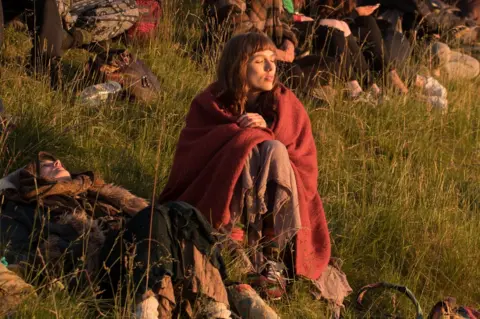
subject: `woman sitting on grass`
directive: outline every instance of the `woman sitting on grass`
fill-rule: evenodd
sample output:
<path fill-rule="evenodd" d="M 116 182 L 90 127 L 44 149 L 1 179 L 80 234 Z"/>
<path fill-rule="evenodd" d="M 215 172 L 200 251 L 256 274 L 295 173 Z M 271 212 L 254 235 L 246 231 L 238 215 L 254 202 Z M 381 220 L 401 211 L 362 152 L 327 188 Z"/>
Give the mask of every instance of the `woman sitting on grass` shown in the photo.
<path fill-rule="evenodd" d="M 266 35 L 258 33 L 247 33 L 233 37 L 226 45 L 219 62 L 216 81 L 194 99 L 186 119 L 186 126 L 181 133 L 168 183 L 160 197 L 160 202 L 175 200 L 185 201 L 197 207 L 213 225 L 252 248 L 251 260 L 253 265 L 249 278 L 266 296 L 277 299 L 285 292 L 286 274 L 283 263 L 289 264 L 288 270 L 292 273 L 316 281 L 327 267 L 330 256 L 330 239 L 321 199 L 317 191 L 317 152 L 308 115 L 302 104 L 292 92 L 276 80 L 276 47 Z"/>
<path fill-rule="evenodd" d="M 227 294 L 221 278 L 224 273 L 223 262 L 215 245 L 211 227 L 196 209 L 185 203 L 174 202 L 152 208 L 145 200 L 132 194 L 124 188 L 107 183 L 91 172 L 71 174 L 56 157 L 41 151 L 35 161 L 0 181 L 0 247 L 4 248 L 0 253 L 11 264 L 20 264 L 25 270 L 42 269 L 41 273 L 33 272 L 35 279 L 39 275 L 68 278 L 65 282 L 69 285 L 84 287 L 84 284 L 100 284 L 107 297 L 116 292 L 124 297 L 137 297 L 137 317 L 144 319 L 169 318 L 176 307 L 176 300 L 179 296 L 187 302 L 197 302 L 196 298 L 199 293 L 207 318 L 230 318 Z M 135 296 L 124 295 L 126 286 L 135 288 Z M 174 287 L 186 286 L 181 296 Z"/>

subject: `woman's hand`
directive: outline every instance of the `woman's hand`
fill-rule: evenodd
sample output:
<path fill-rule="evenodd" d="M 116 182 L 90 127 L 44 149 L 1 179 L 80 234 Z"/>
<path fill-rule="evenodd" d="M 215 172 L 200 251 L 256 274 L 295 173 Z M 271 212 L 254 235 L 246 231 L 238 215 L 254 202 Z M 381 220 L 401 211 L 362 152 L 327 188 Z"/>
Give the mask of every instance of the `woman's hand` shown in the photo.
<path fill-rule="evenodd" d="M 380 4 L 375 4 L 377 5 L 364 6 L 360 6 L 355 8 L 359 16 L 370 16 L 373 12 L 379 8 Z"/>
<path fill-rule="evenodd" d="M 267 128 L 267 125 L 265 120 L 260 114 L 256 113 L 248 113 L 241 115 L 237 120 L 237 124 L 242 128 L 254 128 L 258 127 L 263 128 Z"/>
<path fill-rule="evenodd" d="M 296 22 L 313 22 L 314 20 L 313 18 L 306 16 L 302 14 L 294 14 L 293 17 L 293 21 Z"/>

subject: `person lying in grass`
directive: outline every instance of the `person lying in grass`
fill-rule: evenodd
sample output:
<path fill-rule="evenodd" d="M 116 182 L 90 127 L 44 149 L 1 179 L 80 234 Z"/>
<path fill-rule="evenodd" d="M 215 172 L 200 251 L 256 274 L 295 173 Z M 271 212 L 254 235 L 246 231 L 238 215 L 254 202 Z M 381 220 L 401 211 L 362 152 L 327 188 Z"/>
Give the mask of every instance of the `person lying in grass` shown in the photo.
<path fill-rule="evenodd" d="M 252 266 L 248 275 L 249 282 L 265 296 L 278 300 L 285 292 L 287 273 L 317 281 L 326 269 L 330 258 L 330 238 L 321 199 L 317 191 L 317 153 L 308 114 L 293 92 L 276 80 L 276 47 L 266 35 L 259 33 L 247 33 L 233 37 L 226 45 L 219 61 L 216 81 L 194 98 L 186 119 L 186 126 L 181 132 L 169 179 L 158 201 L 182 200 L 196 206 L 214 226 L 252 250 L 250 257 Z"/>
<path fill-rule="evenodd" d="M 201 296 L 202 307 L 208 318 L 230 318 L 227 294 L 222 281 L 225 270 L 211 227 L 196 209 L 185 203 L 175 202 L 152 206 L 145 200 L 134 195 L 122 187 L 106 183 L 97 175 L 91 172 L 73 174 L 64 167 L 60 160 L 48 153 L 40 152 L 35 160 L 23 168 L 0 180 L 0 197 L 2 205 L 0 215 L 0 247 L 4 247 L 0 254 L 11 264 L 21 265 L 25 271 L 49 280 L 60 278 L 70 289 L 101 286 L 105 299 L 119 293 L 128 300 L 137 299 L 137 314 L 139 318 L 168 318 L 176 311 L 177 299 L 181 298 L 192 303 L 197 302 L 197 295 Z M 133 296 L 126 296 L 127 287 L 135 289 Z M 184 286 L 182 294 L 177 289 Z"/>

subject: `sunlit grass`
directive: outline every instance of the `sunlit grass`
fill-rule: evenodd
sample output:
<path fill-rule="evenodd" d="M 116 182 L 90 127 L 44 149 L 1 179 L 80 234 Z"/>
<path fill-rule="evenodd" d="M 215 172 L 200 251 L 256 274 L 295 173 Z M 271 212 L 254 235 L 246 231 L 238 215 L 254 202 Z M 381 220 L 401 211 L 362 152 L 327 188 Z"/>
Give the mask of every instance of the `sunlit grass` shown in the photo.
<path fill-rule="evenodd" d="M 417 296 L 426 310 L 445 296 L 455 296 L 459 303 L 480 305 L 480 237 L 478 233 L 480 218 L 478 207 L 480 199 L 480 117 L 477 81 L 465 82 L 445 82 L 449 91 L 450 110 L 443 115 L 416 101 L 413 93 L 404 98 L 392 94 L 389 101 L 375 107 L 339 98 L 329 108 L 305 97 L 301 97 L 309 112 L 318 149 L 319 191 L 323 199 L 331 233 L 334 255 L 344 261 L 344 269 L 354 290 L 370 282 L 389 281 L 408 286 Z M 3 144 L 9 149 L 0 154 L 0 172 L 7 173 L 23 165 L 39 150 L 51 151 L 61 158 L 70 170 L 95 170 L 107 180 L 126 187 L 135 193 L 150 199 L 154 185 L 157 145 L 161 145 L 157 190 L 161 190 L 168 177 L 179 133 L 184 124 L 184 118 L 192 98 L 212 81 L 214 72 L 211 61 L 202 65 L 187 56 L 199 35 L 200 14 L 194 5 L 191 12 L 170 9 L 157 39 L 143 47 L 133 46 L 132 50 L 145 60 L 159 78 L 162 85 L 162 91 L 157 101 L 149 105 L 120 101 L 91 110 L 74 105 L 74 93 L 67 85 L 65 93 L 51 91 L 46 80 L 33 79 L 25 72 L 29 44 L 23 34 L 10 30 L 7 34 L 7 49 L 0 65 L 0 95 L 9 113 L 15 117 L 17 128 L 6 141 L 0 140 L 0 150 Z M 119 306 L 106 312 L 99 311 L 95 301 L 85 293 L 75 296 L 43 291 L 38 299 L 21 308 L 20 317 L 50 318 L 84 318 L 86 314 L 120 317 L 127 312 Z M 322 318 L 327 316 L 325 304 L 312 300 L 303 283 L 296 283 L 287 301 L 273 304 L 285 318 Z M 87 57 L 82 52 L 71 52 L 65 57 L 66 65 L 79 72 Z M 354 297 L 347 301 L 347 317 L 360 317 L 353 305 Z M 414 308 L 404 304 L 404 314 Z"/>

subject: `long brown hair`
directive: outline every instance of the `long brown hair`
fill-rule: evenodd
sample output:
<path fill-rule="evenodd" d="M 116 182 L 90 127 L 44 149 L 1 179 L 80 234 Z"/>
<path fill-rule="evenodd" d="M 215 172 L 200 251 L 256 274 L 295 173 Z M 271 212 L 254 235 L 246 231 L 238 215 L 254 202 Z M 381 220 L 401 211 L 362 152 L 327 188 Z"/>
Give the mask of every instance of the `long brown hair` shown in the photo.
<path fill-rule="evenodd" d="M 247 68 L 248 62 L 251 56 L 260 51 L 269 50 L 275 51 L 276 48 L 272 40 L 262 33 L 254 32 L 242 34 L 232 37 L 226 44 L 221 55 L 217 70 L 217 82 L 219 86 L 222 100 L 228 99 L 224 106 L 229 112 L 235 115 L 239 115 L 244 113 L 247 100 L 248 87 L 247 80 Z"/>

